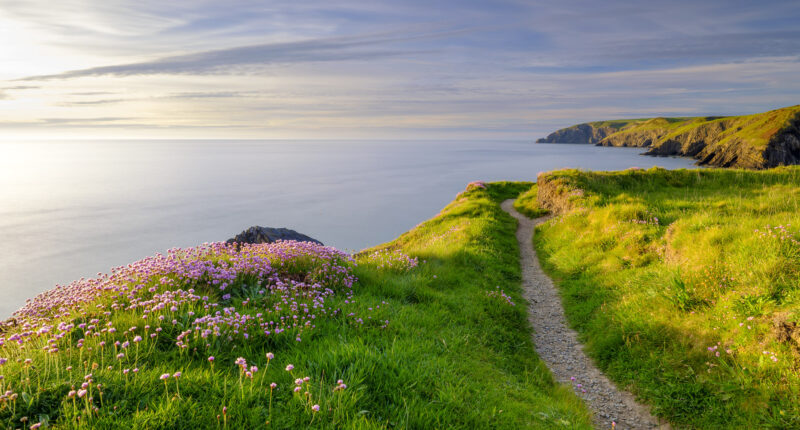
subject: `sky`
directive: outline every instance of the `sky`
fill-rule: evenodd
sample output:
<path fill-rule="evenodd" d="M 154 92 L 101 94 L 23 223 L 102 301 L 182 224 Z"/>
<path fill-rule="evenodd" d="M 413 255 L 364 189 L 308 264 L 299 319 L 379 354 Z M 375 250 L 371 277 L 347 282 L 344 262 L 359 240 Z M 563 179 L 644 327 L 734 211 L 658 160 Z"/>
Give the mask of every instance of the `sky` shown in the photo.
<path fill-rule="evenodd" d="M 0 111 L 0 139 L 137 139 L 141 138 L 372 139 L 535 139 L 561 127 L 592 120 L 636 117 L 749 114 L 800 103 L 800 3 L 796 1 L 603 1 L 345 0 L 263 1 L 149 0 L 0 0 Z"/>

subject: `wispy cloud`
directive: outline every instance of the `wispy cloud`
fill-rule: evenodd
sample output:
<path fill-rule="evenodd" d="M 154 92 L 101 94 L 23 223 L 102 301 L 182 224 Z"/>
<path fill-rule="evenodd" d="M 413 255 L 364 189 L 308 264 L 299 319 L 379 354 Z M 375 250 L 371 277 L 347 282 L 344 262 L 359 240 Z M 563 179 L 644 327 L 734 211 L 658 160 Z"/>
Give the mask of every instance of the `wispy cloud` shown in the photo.
<path fill-rule="evenodd" d="M 14 86 L 11 86 L 3 87 L 2 90 L 11 91 L 23 90 L 38 89 L 40 88 L 40 86 L 26 85 L 18 85 Z"/>
<path fill-rule="evenodd" d="M 78 106 L 97 105 L 114 104 L 124 102 L 129 99 L 118 98 L 116 99 L 101 99 L 91 100 L 69 101 L 62 102 L 58 105 L 63 106 Z"/>
<path fill-rule="evenodd" d="M 225 71 L 231 71 L 244 66 L 334 61 L 372 60 L 386 57 L 405 56 L 420 54 L 419 50 L 388 48 L 383 46 L 430 39 L 436 39 L 456 35 L 466 30 L 459 30 L 416 34 L 409 34 L 400 32 L 277 43 L 270 43 L 198 52 L 189 54 L 163 57 L 152 61 L 98 67 L 69 71 L 57 74 L 33 76 L 18 79 L 24 81 L 37 81 L 109 75 L 124 76 L 162 74 L 198 74 Z"/>

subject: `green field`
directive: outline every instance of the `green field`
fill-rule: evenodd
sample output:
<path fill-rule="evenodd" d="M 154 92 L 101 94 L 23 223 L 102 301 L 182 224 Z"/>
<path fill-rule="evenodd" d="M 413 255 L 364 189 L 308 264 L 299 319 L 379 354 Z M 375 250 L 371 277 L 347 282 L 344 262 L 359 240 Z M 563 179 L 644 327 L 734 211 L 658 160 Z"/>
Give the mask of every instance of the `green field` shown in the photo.
<path fill-rule="evenodd" d="M 500 202 L 532 187 L 530 183 L 496 183 L 485 189 L 475 184 L 434 217 L 394 241 L 357 255 L 353 263 L 340 256 L 327 260 L 307 253 L 286 257 L 270 256 L 282 281 L 292 285 L 286 303 L 298 301 L 300 310 L 291 312 L 304 318 L 303 305 L 315 308 L 314 328 L 287 328 L 287 332 L 266 336 L 253 329 L 243 338 L 244 325 L 283 305 L 280 299 L 257 289 L 273 288 L 278 281 L 240 274 L 222 292 L 206 275 L 182 284 L 179 275 L 141 275 L 114 292 L 101 292 L 92 300 L 47 308 L 35 317 L 21 317 L 2 328 L 1 373 L 0 428 L 19 428 L 44 423 L 42 428 L 127 428 L 172 429 L 227 428 L 591 428 L 590 414 L 570 389 L 557 386 L 533 349 L 521 288 L 514 220 L 499 208 Z M 219 318 L 235 317 L 243 326 L 221 324 L 220 333 L 204 337 L 192 319 L 224 309 Z M 315 281 L 332 290 L 323 303 L 327 313 L 304 297 Z M 346 283 L 330 279 L 332 265 L 358 278 L 349 292 Z M 219 269 L 233 256 L 212 255 L 203 257 Z M 146 312 L 132 305 L 164 301 L 167 306 Z M 74 324 L 59 336 L 58 322 Z M 44 321 L 51 328 L 41 332 L 31 329 Z M 187 299 L 190 290 L 209 299 Z M 20 333 L 26 340 L 22 349 L 15 340 Z M 33 302 L 46 305 L 51 298 L 39 298 Z M 235 363 L 240 356 L 248 363 L 240 366 Z"/>
<path fill-rule="evenodd" d="M 607 172 L 556 171 L 539 177 L 539 202 L 562 215 L 537 228 L 535 244 L 545 269 L 557 280 L 569 321 L 579 332 L 589 354 L 613 379 L 650 403 L 655 413 L 684 428 L 800 428 L 800 379 L 798 369 L 800 298 L 800 167 L 764 171 L 716 170 L 667 171 L 660 169 Z"/>

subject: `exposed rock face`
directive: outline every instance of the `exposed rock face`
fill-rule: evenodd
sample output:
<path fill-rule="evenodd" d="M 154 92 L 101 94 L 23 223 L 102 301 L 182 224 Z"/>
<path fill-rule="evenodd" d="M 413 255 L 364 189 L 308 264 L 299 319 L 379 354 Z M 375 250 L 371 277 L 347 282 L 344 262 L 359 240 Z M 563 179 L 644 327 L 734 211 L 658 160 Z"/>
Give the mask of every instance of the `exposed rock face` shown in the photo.
<path fill-rule="evenodd" d="M 273 228 L 257 226 L 253 226 L 244 231 L 227 241 L 227 243 L 246 243 L 250 244 L 267 243 L 271 243 L 280 240 L 288 240 L 312 242 L 322 245 L 322 242 L 290 229 L 284 228 Z"/>
<path fill-rule="evenodd" d="M 645 155 L 672 155 L 689 156 L 698 160 L 698 164 L 722 167 L 730 167 L 760 169 L 785 165 L 800 164 L 800 116 L 796 116 L 784 129 L 768 128 L 762 135 L 771 134 L 765 147 L 752 145 L 748 137 L 737 133 L 747 124 L 736 118 L 714 121 L 696 126 L 685 132 L 664 136 Z"/>
<path fill-rule="evenodd" d="M 556 131 L 545 138 L 538 139 L 536 143 L 583 143 L 596 144 L 609 135 L 618 130 L 611 127 L 596 127 L 589 123 L 584 123 Z"/>
<path fill-rule="evenodd" d="M 793 121 L 791 125 L 774 136 L 769 143 L 765 152 L 764 156 L 769 166 L 800 164 L 800 116 Z"/>
<path fill-rule="evenodd" d="M 648 147 L 668 133 L 669 120 L 662 118 L 653 118 L 639 125 L 635 125 L 628 129 L 617 132 L 608 136 L 597 144 L 603 146 L 628 147 Z"/>

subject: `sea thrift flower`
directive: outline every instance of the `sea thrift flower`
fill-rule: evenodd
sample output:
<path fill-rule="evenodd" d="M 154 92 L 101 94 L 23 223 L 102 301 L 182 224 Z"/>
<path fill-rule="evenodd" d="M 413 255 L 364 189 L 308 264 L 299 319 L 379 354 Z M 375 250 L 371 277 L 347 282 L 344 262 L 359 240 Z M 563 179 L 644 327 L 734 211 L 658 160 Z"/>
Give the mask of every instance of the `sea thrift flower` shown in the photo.
<path fill-rule="evenodd" d="M 286 366 L 286 371 L 290 371 L 289 372 L 293 370 L 294 368 L 295 367 L 291 364 L 290 364 Z"/>
<path fill-rule="evenodd" d="M 274 359 L 274 354 L 272 352 L 268 352 L 266 355 L 266 357 L 269 361 L 270 360 Z"/>
<path fill-rule="evenodd" d="M 314 412 L 318 412 L 320 410 L 320 406 L 317 404 L 316 404 L 311 407 L 311 408 Z"/>
<path fill-rule="evenodd" d="M 161 380 L 167 380 L 170 376 L 169 372 L 164 374 L 163 373 L 160 377 Z"/>

